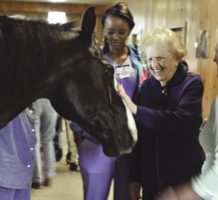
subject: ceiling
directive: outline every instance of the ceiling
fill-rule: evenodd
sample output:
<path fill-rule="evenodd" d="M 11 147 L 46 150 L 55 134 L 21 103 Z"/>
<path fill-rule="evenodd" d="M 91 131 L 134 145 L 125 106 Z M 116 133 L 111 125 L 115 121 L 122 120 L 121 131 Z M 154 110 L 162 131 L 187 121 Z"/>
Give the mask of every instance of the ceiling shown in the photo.
<path fill-rule="evenodd" d="M 50 3 L 48 2 L 53 3 L 69 3 L 84 4 L 111 4 L 115 1 L 111 0 L 14 0 L 12 1 L 25 2 L 45 2 Z"/>

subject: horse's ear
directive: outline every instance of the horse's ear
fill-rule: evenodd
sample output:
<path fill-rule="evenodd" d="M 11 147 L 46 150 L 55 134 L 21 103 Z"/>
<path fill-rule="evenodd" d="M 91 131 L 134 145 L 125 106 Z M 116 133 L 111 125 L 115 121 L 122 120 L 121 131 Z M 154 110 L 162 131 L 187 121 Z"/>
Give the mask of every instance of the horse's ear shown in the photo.
<path fill-rule="evenodd" d="M 93 34 L 96 22 L 95 9 L 95 7 L 89 7 L 85 12 L 82 19 L 81 28 L 81 33 L 80 37 L 82 37 L 82 41 L 83 39 L 85 45 L 90 46 L 91 44 L 92 38 L 92 34 Z"/>

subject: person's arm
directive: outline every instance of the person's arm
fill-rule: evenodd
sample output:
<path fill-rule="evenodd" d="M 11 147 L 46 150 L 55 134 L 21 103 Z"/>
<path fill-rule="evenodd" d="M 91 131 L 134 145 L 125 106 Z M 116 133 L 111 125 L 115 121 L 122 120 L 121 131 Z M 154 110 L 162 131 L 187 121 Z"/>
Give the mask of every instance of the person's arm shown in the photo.
<path fill-rule="evenodd" d="M 203 84 L 201 80 L 196 78 L 195 80 L 190 83 L 183 93 L 181 97 L 178 106 L 173 109 L 155 109 L 144 106 L 136 106 L 131 100 L 120 85 L 118 85 L 118 92 L 125 102 L 130 110 L 135 116 L 135 121 L 144 127 L 152 130 L 173 131 L 184 129 L 184 130 L 189 129 L 190 131 L 190 127 L 193 127 L 193 120 L 198 119 L 201 124 L 202 99 L 203 91 Z M 143 84 L 140 93 L 146 93 L 149 88 Z"/>
<path fill-rule="evenodd" d="M 136 114 L 137 110 L 137 108 L 136 104 L 134 104 L 130 97 L 127 95 L 123 87 L 124 86 L 118 83 L 117 84 L 117 89 L 119 94 L 126 104 L 127 106 L 130 110 L 132 114 Z"/>
<path fill-rule="evenodd" d="M 172 109 L 155 109 L 144 106 L 137 106 L 137 112 L 135 118 L 136 122 L 148 129 L 155 130 L 160 131 L 158 130 L 169 132 L 174 132 L 184 130 L 188 130 L 195 125 L 198 126 L 201 122 L 202 118 L 201 115 L 202 109 L 202 105 L 203 85 L 201 79 L 196 79 L 190 83 L 186 88 L 182 88 L 181 95 L 178 105 Z M 149 88 L 144 88 L 144 85 L 143 85 L 140 93 L 146 93 Z M 198 122 L 196 125 L 193 121 Z"/>
<path fill-rule="evenodd" d="M 218 99 L 217 97 L 212 107 L 207 121 L 201 132 L 200 137 L 200 141 L 202 145 L 206 155 L 206 159 L 204 163 L 202 173 L 198 176 L 193 177 L 191 182 L 193 188 L 203 199 L 207 199 L 218 198 Z"/>
<path fill-rule="evenodd" d="M 88 139 L 97 144 L 100 144 L 100 142 L 96 139 L 87 133 L 84 129 L 80 127 L 80 125 L 74 122 L 71 122 L 70 125 L 70 127 L 74 133 L 74 140 L 78 147 L 84 139 Z"/>
<path fill-rule="evenodd" d="M 79 147 L 79 146 L 83 140 L 84 139 L 81 133 L 83 130 L 77 123 L 73 122 L 71 122 L 70 125 L 70 127 L 74 134 L 74 141 L 77 147 Z"/>

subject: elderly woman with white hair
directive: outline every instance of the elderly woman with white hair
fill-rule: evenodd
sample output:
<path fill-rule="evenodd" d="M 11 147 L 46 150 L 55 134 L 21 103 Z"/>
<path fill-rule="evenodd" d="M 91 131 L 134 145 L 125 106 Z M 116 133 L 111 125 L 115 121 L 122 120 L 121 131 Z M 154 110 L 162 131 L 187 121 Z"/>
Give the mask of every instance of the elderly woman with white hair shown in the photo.
<path fill-rule="evenodd" d="M 202 173 L 198 175 L 193 177 L 190 182 L 187 182 L 177 186 L 172 187 L 170 186 L 157 197 L 157 200 L 204 200 L 202 199 L 209 200 L 218 200 L 218 98 L 217 96 L 211 108 L 206 124 L 204 125 L 200 134 L 200 141 L 206 154 L 206 159 L 202 168 Z M 214 61 L 218 68 L 218 42 L 215 48 L 215 52 Z"/>
<path fill-rule="evenodd" d="M 200 126 L 202 122 L 202 106 L 203 84 L 201 79 L 198 75 L 188 72 L 188 65 L 183 59 L 187 52 L 184 46 L 176 35 L 171 30 L 163 28 L 156 28 L 145 34 L 141 47 L 146 53 L 147 65 L 151 75 L 143 84 L 140 91 L 140 96 L 137 105 L 132 102 L 121 85 L 118 85 L 118 91 L 134 115 L 138 126 L 139 138 L 138 142 L 131 156 L 130 189 L 131 199 L 135 200 L 140 198 L 140 187 L 142 187 L 143 200 L 154 200 L 156 195 L 158 195 L 162 189 L 168 186 L 173 186 L 188 180 L 193 176 L 200 173 L 203 162 L 205 158 L 203 150 L 198 139 Z"/>

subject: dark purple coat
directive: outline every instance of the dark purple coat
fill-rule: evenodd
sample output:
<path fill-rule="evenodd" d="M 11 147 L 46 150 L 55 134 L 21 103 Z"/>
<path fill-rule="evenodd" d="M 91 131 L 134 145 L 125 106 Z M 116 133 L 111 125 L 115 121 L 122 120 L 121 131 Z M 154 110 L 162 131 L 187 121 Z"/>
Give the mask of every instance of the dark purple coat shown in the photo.
<path fill-rule="evenodd" d="M 175 74 L 165 87 L 161 87 L 160 83 L 155 78 L 151 77 L 145 80 L 141 88 L 139 102 L 135 118 L 138 126 L 139 136 L 139 140 L 132 154 L 131 167 L 131 172 L 130 177 L 131 181 L 140 181 L 146 191 L 156 191 L 168 185 L 174 185 L 188 179 L 192 176 L 200 172 L 204 159 L 204 154 L 202 149 L 198 140 L 199 132 L 199 128 L 202 122 L 202 106 L 203 84 L 201 79 L 199 76 L 192 73 L 188 73 L 188 68 L 186 62 L 181 62 Z"/>

